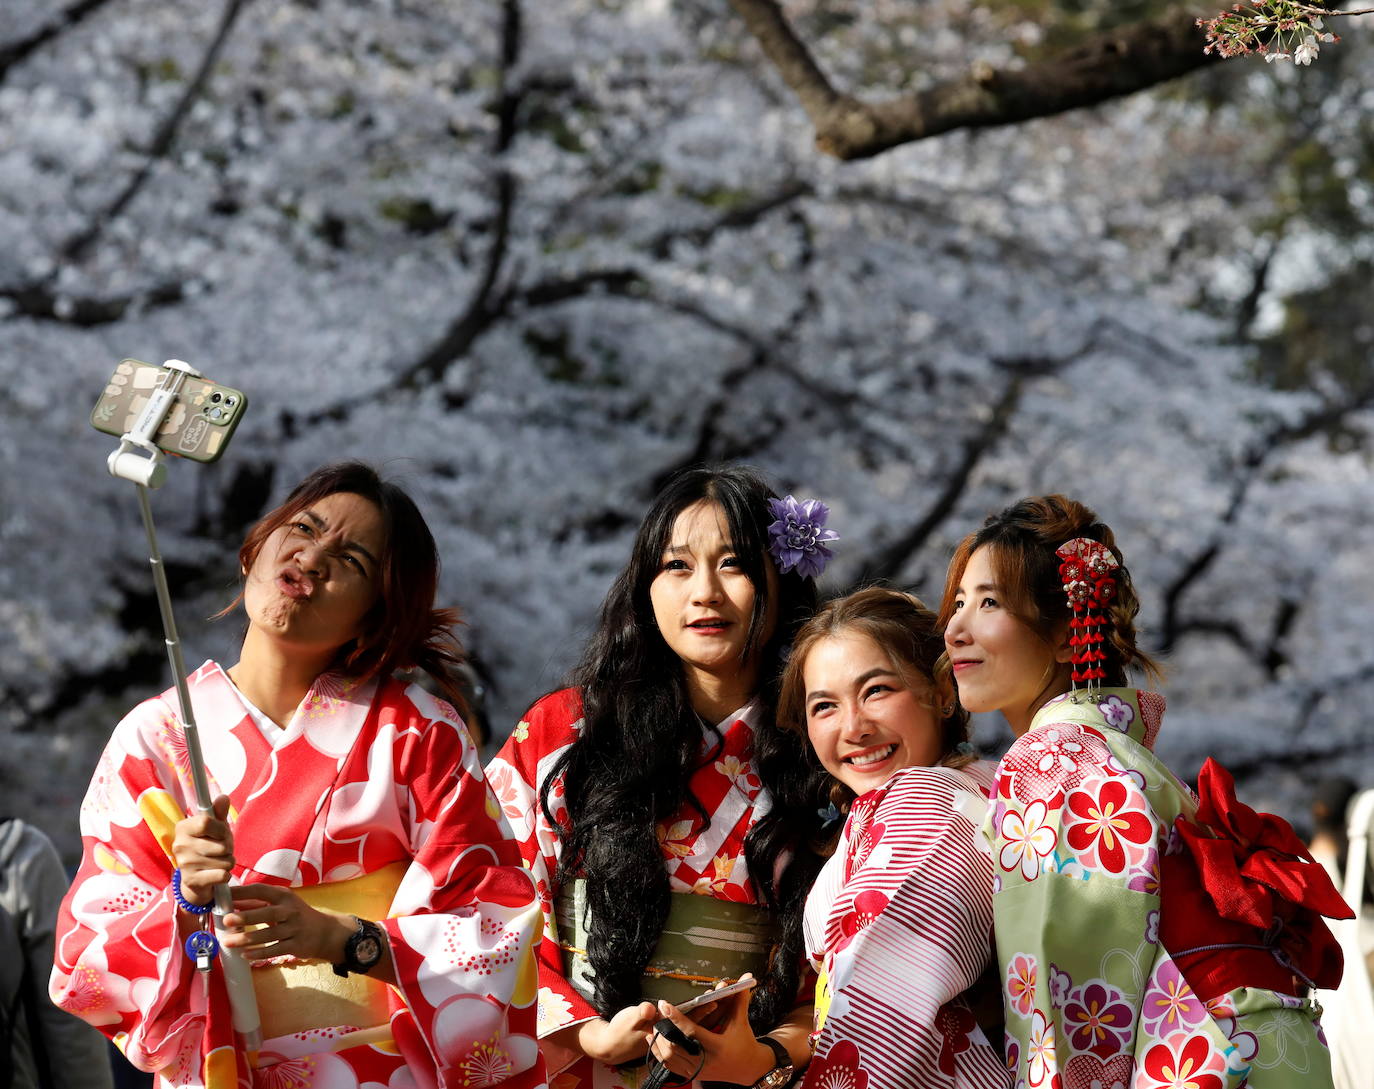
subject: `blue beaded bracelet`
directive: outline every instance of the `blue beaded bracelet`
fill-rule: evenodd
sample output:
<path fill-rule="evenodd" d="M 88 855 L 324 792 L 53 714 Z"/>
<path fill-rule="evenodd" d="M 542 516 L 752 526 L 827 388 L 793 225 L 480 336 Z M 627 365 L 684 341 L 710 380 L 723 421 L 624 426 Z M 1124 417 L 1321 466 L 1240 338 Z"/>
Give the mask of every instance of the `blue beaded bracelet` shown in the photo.
<path fill-rule="evenodd" d="M 189 913 L 197 915 L 203 915 L 212 909 L 213 901 L 202 905 L 196 905 L 187 900 L 182 893 L 181 882 L 181 873 L 179 868 L 174 870 L 172 878 L 172 889 L 175 900 L 179 907 Z"/>

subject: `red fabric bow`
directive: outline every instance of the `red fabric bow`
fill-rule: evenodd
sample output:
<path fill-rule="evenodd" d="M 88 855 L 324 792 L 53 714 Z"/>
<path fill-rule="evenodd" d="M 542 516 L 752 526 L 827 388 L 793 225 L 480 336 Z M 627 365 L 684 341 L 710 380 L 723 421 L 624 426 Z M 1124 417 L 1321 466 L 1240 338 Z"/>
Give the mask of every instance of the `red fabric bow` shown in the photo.
<path fill-rule="evenodd" d="M 1287 821 L 1273 814 L 1258 813 L 1236 798 L 1233 778 L 1226 769 L 1208 757 L 1198 776 L 1199 803 L 1195 823 L 1180 817 L 1174 823 L 1187 854 L 1164 859 L 1166 946 L 1178 942 L 1173 951 L 1207 943 L 1248 942 L 1271 946 L 1272 957 L 1323 987 L 1334 987 L 1340 980 L 1342 961 L 1339 945 L 1319 915 L 1348 920 L 1354 916 L 1322 866 L 1315 861 Z M 1203 893 L 1220 917 L 1233 925 L 1205 924 L 1205 913 L 1170 911 L 1169 880 L 1179 886 L 1175 908 L 1192 899 L 1192 908 L 1201 907 Z M 1273 985 L 1261 981 L 1230 978 L 1226 989 L 1238 985 Z M 1193 874 L 1180 873 L 1179 866 L 1190 856 Z M 1234 924 L 1258 930 L 1246 939 Z M 1202 994 L 1220 993 L 1211 987 L 1194 987 Z M 1218 950 L 1217 960 L 1236 960 Z"/>
<path fill-rule="evenodd" d="M 1224 917 L 1268 929 L 1276 918 L 1288 919 L 1296 909 L 1307 909 L 1331 918 L 1348 919 L 1354 916 L 1324 869 L 1314 859 L 1287 821 L 1273 814 L 1258 813 L 1237 799 L 1231 774 L 1210 757 L 1199 772 L 1197 823 L 1180 818 L 1175 826 L 1200 867 L 1203 885 Z"/>

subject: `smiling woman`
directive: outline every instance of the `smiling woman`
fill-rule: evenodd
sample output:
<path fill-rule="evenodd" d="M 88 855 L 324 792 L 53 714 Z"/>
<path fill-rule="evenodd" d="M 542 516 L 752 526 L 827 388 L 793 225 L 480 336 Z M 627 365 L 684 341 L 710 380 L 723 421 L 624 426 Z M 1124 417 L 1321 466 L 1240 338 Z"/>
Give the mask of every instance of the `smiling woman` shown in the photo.
<path fill-rule="evenodd" d="M 533 961 L 540 919 L 534 888 L 487 789 L 474 747 L 454 709 L 392 673 L 418 666 L 454 696 L 454 612 L 433 607 L 439 563 L 428 527 L 406 493 L 357 462 L 318 469 L 252 529 L 239 551 L 247 629 L 239 661 L 227 670 L 209 661 L 189 678 L 212 791 L 218 794 L 213 815 L 184 816 L 195 803 L 171 692 L 136 707 L 116 729 L 82 807 L 84 861 L 63 907 L 52 987 L 57 1002 L 108 1032 L 137 1066 L 157 1072 L 160 1085 L 223 1089 L 250 1084 L 338 1087 L 435 1083 L 441 1070 L 461 1084 L 537 1087 L 545 1080 L 536 1042 Z M 234 1045 L 221 973 L 200 980 L 179 947 L 198 927 L 217 884 L 231 883 L 234 904 L 222 943 L 249 961 L 265 1039 L 260 1053 L 250 1056 Z"/>
<path fill-rule="evenodd" d="M 690 470 L 672 479 L 656 499 L 637 532 L 628 564 L 612 586 L 572 687 L 545 696 L 532 707 L 487 770 L 535 874 L 546 915 L 540 979 L 541 1040 L 553 1075 L 567 1089 L 607 1089 L 640 1085 L 650 1030 L 658 1017 L 671 1015 L 706 1051 L 692 1058 L 658 1039 L 655 1052 L 676 1075 L 746 1085 L 780 1085 L 809 1058 L 810 986 L 802 977 L 801 907 L 820 860 L 815 850 L 824 779 L 797 738 L 773 729 L 773 706 L 785 648 L 815 604 L 815 585 L 788 564 L 780 571 L 768 551 L 771 491 L 757 473 L 740 468 Z M 754 990 L 692 1012 L 693 1022 L 651 1000 L 681 1001 L 749 971 L 760 981 Z"/>
<path fill-rule="evenodd" d="M 1153 753 L 1165 709 L 1162 695 L 1128 686 L 1128 669 L 1159 673 L 1136 641 L 1137 593 L 1112 531 L 1085 506 L 1059 494 L 1027 498 L 990 517 L 961 543 L 951 562 L 941 609 L 948 657 L 961 701 L 971 711 L 1001 711 L 1018 737 L 999 765 L 988 828 L 998 875 L 993 902 L 1011 1068 L 1030 1085 L 1190 1085 L 1200 1089 L 1320 1089 L 1331 1085 L 1330 1063 L 1310 988 L 1334 986 L 1341 973 L 1339 949 L 1319 915 L 1350 917 L 1329 879 L 1281 817 L 1255 813 L 1236 799 L 1230 776 L 1210 759 L 1199 774 L 1197 797 Z"/>
<path fill-rule="evenodd" d="M 807 736 L 835 783 L 831 796 L 849 812 L 837 845 L 811 891 L 805 909 L 806 949 L 820 977 L 813 1037 L 815 1054 L 804 1085 L 819 1088 L 838 1085 L 913 1086 L 952 1089 L 1004 1089 L 1010 1082 L 1000 1053 L 1001 1031 L 996 980 L 983 977 L 994 961 L 990 941 L 993 871 L 979 834 L 994 766 L 972 756 L 966 713 L 955 704 L 949 680 L 934 676 L 942 647 L 935 616 L 916 597 L 875 586 L 827 603 L 799 632 L 783 679 L 779 723 Z"/>

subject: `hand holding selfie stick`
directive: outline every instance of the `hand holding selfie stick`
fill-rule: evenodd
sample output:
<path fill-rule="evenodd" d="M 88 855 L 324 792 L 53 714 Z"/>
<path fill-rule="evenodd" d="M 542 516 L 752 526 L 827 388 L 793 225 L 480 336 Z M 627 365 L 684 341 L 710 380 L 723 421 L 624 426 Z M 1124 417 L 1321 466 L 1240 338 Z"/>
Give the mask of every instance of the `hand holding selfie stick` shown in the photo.
<path fill-rule="evenodd" d="M 197 805 L 201 814 L 213 814 L 213 803 L 186 679 L 186 671 L 147 491 L 165 484 L 167 474 L 162 452 L 154 440 L 187 377 L 199 377 L 198 371 L 178 359 L 165 362 L 166 375 L 106 463 L 110 474 L 136 484 L 170 665 L 175 683 Z M 196 947 L 197 968 L 208 970 L 217 945 L 225 976 L 234 1025 L 253 1066 L 261 1043 L 260 1021 L 248 963 L 237 953 L 212 940 Z M 215 886 L 213 906 L 215 930 L 224 933 L 223 917 L 232 910 L 232 897 L 228 883 Z"/>

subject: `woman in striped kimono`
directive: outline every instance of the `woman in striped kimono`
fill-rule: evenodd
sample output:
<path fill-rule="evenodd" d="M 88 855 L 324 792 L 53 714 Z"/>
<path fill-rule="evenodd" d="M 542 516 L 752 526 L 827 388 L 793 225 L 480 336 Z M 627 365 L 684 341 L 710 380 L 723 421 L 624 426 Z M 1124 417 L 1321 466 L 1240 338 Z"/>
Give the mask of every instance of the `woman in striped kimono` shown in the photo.
<path fill-rule="evenodd" d="M 968 715 L 954 702 L 949 680 L 935 680 L 934 669 L 943 648 L 935 616 L 914 597 L 892 590 L 871 587 L 827 604 L 799 633 L 783 682 L 779 722 L 807 734 L 822 764 L 836 781 L 832 796 L 849 810 L 838 844 L 808 897 L 805 915 L 806 948 L 819 974 L 812 1059 L 804 1085 L 818 1089 L 882 1089 L 898 1086 L 1004 1089 L 1010 1082 L 1001 1056 L 997 982 L 983 975 L 992 962 L 992 867 L 980 834 L 993 765 L 975 759 L 968 738 Z"/>

